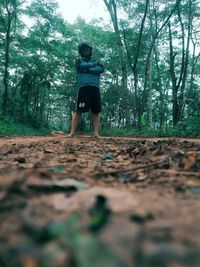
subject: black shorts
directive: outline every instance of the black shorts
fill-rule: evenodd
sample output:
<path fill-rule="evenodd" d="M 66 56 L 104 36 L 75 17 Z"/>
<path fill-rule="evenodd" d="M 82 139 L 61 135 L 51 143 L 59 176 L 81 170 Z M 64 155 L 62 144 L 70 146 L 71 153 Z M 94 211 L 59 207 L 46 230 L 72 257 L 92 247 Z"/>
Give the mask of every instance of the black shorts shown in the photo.
<path fill-rule="evenodd" d="M 101 111 L 101 103 L 100 92 L 99 88 L 92 86 L 86 86 L 79 88 L 79 90 L 77 98 L 77 104 L 76 111 L 79 112 L 88 112 L 91 108 L 92 113 L 100 113 Z"/>

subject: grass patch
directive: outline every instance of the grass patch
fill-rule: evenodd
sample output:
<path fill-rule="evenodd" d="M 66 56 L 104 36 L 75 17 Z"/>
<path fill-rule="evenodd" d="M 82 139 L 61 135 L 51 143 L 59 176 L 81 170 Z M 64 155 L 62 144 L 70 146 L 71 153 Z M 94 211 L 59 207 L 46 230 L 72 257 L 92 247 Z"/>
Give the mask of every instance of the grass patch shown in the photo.
<path fill-rule="evenodd" d="M 0 136 L 9 136 L 32 135 L 46 135 L 50 133 L 51 132 L 50 129 L 40 128 L 36 129 L 31 127 L 14 121 L 14 119 L 10 118 L 0 118 Z"/>
<path fill-rule="evenodd" d="M 100 131 L 100 135 L 105 136 L 111 136 L 115 137 L 126 136 L 126 137 L 137 136 L 139 135 L 139 133 L 136 129 L 130 128 L 126 129 L 120 128 L 112 128 L 108 129 L 103 129 Z"/>
<path fill-rule="evenodd" d="M 128 128 L 126 129 L 120 128 L 102 129 L 100 134 L 103 136 L 123 137 L 146 137 L 144 138 L 153 137 L 151 138 L 156 137 L 182 137 L 199 138 L 200 136 L 200 131 L 196 129 L 189 128 L 185 129 L 183 129 L 176 127 L 178 128 L 170 128 L 162 132 L 157 130 L 152 129 L 144 128 L 140 131 L 135 128 Z"/>

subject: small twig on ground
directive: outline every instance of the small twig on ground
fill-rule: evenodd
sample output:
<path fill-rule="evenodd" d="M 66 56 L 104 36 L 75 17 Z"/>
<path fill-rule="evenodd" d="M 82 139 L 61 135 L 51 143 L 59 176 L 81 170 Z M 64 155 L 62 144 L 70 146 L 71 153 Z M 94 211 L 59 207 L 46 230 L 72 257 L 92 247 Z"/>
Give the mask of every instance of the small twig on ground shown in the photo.
<path fill-rule="evenodd" d="M 162 165 L 166 162 L 162 161 L 162 162 L 158 161 L 160 162 L 153 162 L 145 165 L 139 166 L 133 168 L 121 170 L 112 171 L 99 173 L 96 173 L 95 176 L 108 175 L 113 175 L 121 173 L 126 173 L 133 172 L 140 169 L 148 169 L 149 167 L 153 167 L 157 166 Z"/>

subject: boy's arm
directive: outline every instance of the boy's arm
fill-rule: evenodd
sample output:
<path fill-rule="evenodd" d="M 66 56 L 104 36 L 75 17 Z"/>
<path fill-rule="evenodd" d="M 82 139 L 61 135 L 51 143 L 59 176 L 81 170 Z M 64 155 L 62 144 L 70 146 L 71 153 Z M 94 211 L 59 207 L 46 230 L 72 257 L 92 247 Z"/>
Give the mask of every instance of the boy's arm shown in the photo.
<path fill-rule="evenodd" d="M 92 62 L 86 62 L 79 59 L 76 61 L 76 67 L 78 71 L 83 72 L 88 72 L 89 70 L 89 68 L 91 68 L 95 66 L 96 65 Z"/>
<path fill-rule="evenodd" d="M 98 75 L 104 72 L 104 68 L 103 64 L 102 64 L 98 62 L 97 62 L 95 66 L 94 67 L 90 67 L 89 69 L 89 73 L 93 74 L 97 74 Z"/>

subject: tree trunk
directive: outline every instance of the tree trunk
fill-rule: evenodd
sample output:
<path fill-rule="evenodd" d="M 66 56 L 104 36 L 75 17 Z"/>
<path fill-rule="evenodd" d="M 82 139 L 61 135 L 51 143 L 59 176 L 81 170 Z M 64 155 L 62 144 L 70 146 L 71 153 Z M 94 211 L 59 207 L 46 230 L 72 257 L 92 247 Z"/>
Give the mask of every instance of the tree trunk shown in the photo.
<path fill-rule="evenodd" d="M 152 115 L 153 117 L 152 112 L 152 108 L 153 110 L 152 103 L 152 53 L 151 56 L 148 68 L 148 84 L 147 89 L 148 87 L 147 92 L 147 123 L 149 128 L 152 128 L 153 124 Z"/>
<path fill-rule="evenodd" d="M 119 28 L 118 18 L 117 13 L 117 9 L 115 0 L 103 0 L 106 6 L 111 18 L 114 29 L 116 36 L 116 40 L 119 51 L 120 62 L 122 74 L 122 86 L 124 95 L 123 98 L 123 107 L 125 123 L 127 125 L 129 124 L 128 117 L 127 99 L 128 94 L 127 81 L 127 73 L 126 60 L 125 49 L 122 40 Z"/>
<path fill-rule="evenodd" d="M 178 111 L 178 107 L 177 90 L 175 73 L 174 68 L 174 59 L 175 55 L 173 55 L 172 36 L 170 27 L 169 25 L 169 29 L 170 49 L 170 71 L 173 87 L 173 124 L 176 125 L 177 123 Z M 148 54 L 146 60 L 145 74 L 144 93 L 144 98 L 145 100 L 146 89 L 147 91 L 148 73 L 148 68 L 151 57 L 152 51 L 154 47 L 156 39 L 158 38 L 158 36 L 162 30 L 167 24 L 170 25 L 170 22 L 169 21 L 172 16 L 176 10 L 179 5 L 181 1 L 182 0 L 177 0 L 174 6 L 166 20 L 164 21 L 162 25 L 156 32 L 152 39 L 152 40 Z"/>
<path fill-rule="evenodd" d="M 137 45 L 136 54 L 134 61 L 134 63 L 133 64 L 129 53 L 129 51 L 127 42 L 126 40 L 125 31 L 123 28 L 124 40 L 124 41 L 127 53 L 128 59 L 129 64 L 132 70 L 134 79 L 134 90 L 136 107 L 137 115 L 137 128 L 140 130 L 142 126 L 141 122 L 141 118 L 143 113 L 143 110 L 141 100 L 141 93 L 139 92 L 138 83 L 138 70 L 137 66 L 139 58 L 140 50 L 141 43 L 143 34 L 144 26 L 148 10 L 149 2 L 149 0 L 146 0 L 145 10 L 144 13 L 140 29 L 139 33 L 139 37 Z"/>
<path fill-rule="evenodd" d="M 183 66 L 182 75 L 180 91 L 179 104 L 179 109 L 178 120 L 180 121 L 182 118 L 184 110 L 185 104 L 185 93 L 186 81 L 188 74 L 189 53 L 189 49 L 191 37 L 191 32 L 192 16 L 192 12 L 191 8 L 192 4 L 191 0 L 189 0 L 189 6 L 188 19 L 188 23 L 187 40 L 186 49 L 184 49 L 184 38 L 183 41 L 183 49 L 185 57 L 184 55 L 183 59 Z M 185 35 L 183 29 L 183 39 Z"/>
<path fill-rule="evenodd" d="M 155 62 L 156 66 L 157 80 L 159 91 L 160 96 L 159 98 L 160 102 L 159 105 L 160 109 L 159 120 L 159 128 L 160 132 L 163 132 L 164 128 L 165 114 L 164 97 L 164 90 L 161 76 L 161 72 L 159 64 L 158 51 L 157 45 L 156 42 L 154 48 Z"/>
<path fill-rule="evenodd" d="M 172 37 L 170 21 L 168 25 L 169 29 L 169 33 L 170 55 L 170 72 L 172 84 L 172 94 L 173 100 L 172 98 L 173 106 L 173 126 L 177 126 L 177 125 L 180 121 L 183 115 L 185 98 L 185 94 L 186 80 L 188 73 L 189 51 L 189 47 L 191 36 L 191 31 L 192 15 L 191 4 L 192 6 L 191 0 L 189 0 L 188 24 L 187 39 L 186 49 L 185 47 L 185 34 L 184 25 L 182 22 L 182 20 L 179 7 L 178 8 L 178 16 L 181 27 L 182 37 L 182 60 L 181 69 L 179 77 L 179 79 L 177 79 L 175 72 L 175 58 L 176 54 L 174 54 L 173 48 Z"/>
<path fill-rule="evenodd" d="M 177 78 L 175 74 L 175 68 L 174 63 L 176 54 L 174 54 L 173 47 L 172 38 L 171 25 L 169 21 L 168 25 L 169 31 L 169 35 L 170 53 L 170 73 L 172 84 L 172 104 L 173 126 L 176 126 L 178 122 L 178 91 Z"/>
<path fill-rule="evenodd" d="M 6 115 L 7 111 L 8 99 L 8 90 L 9 70 L 8 72 L 9 64 L 9 52 L 10 46 L 11 28 L 12 16 L 8 9 L 8 23 L 6 31 L 6 35 L 5 50 L 4 68 L 4 72 L 3 81 L 4 89 L 3 96 L 2 109 L 3 115 Z"/>

